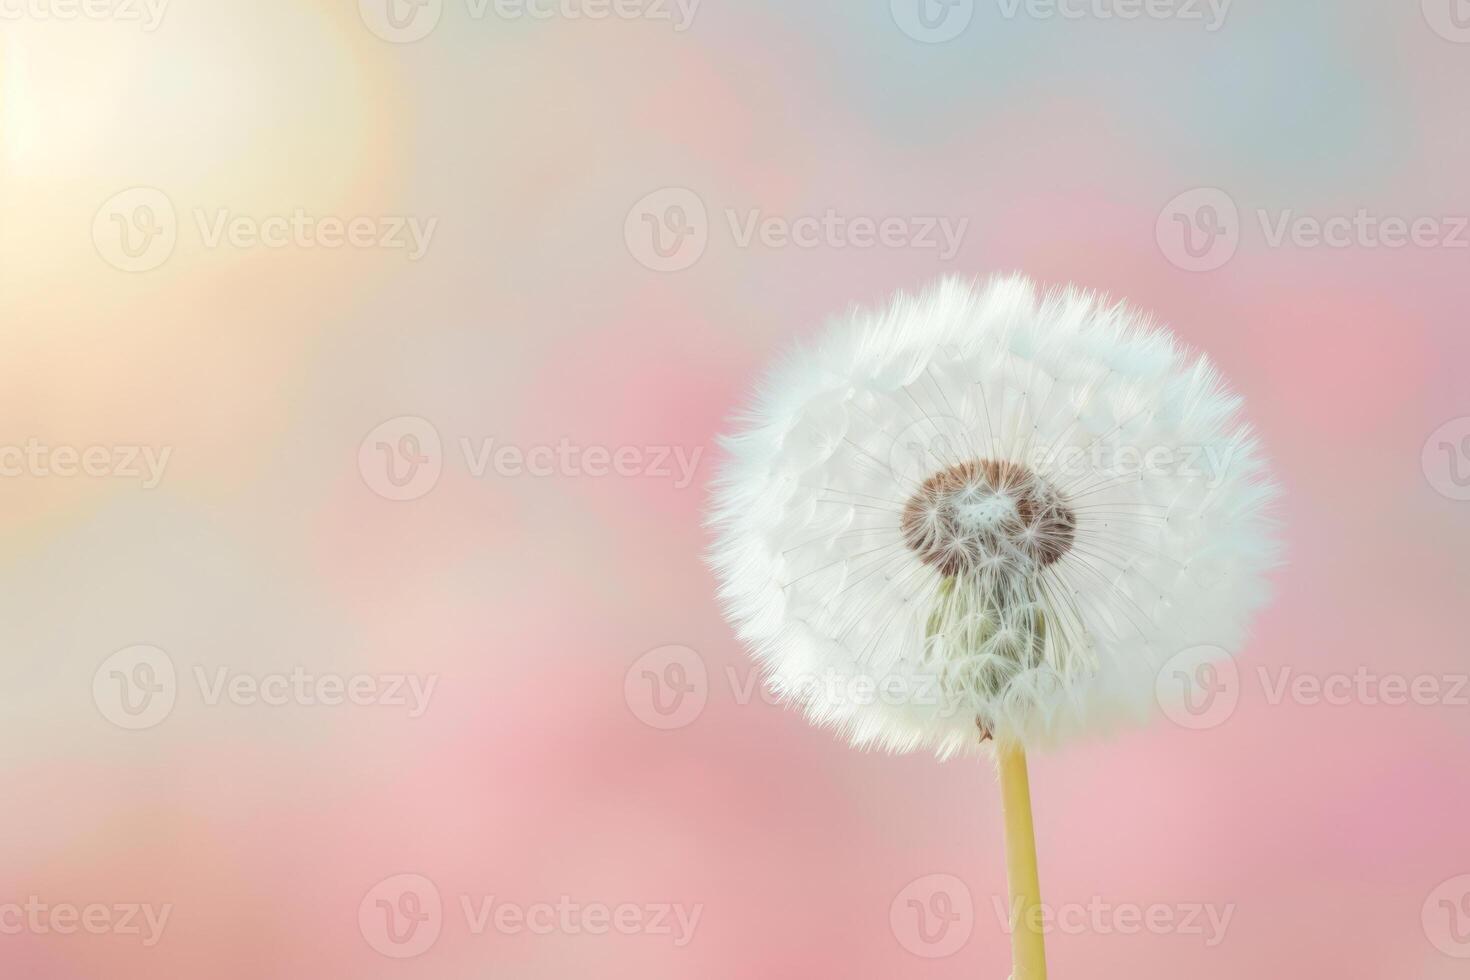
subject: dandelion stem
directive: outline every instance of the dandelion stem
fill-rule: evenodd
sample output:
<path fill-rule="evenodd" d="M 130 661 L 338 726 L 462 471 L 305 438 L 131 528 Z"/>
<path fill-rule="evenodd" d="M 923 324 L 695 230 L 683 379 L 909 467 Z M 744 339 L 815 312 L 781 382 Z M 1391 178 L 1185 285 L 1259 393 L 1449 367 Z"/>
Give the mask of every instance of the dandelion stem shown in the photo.
<path fill-rule="evenodd" d="M 996 745 L 996 760 L 1003 804 L 1010 902 L 1013 919 L 1011 925 L 1013 960 L 1012 980 L 1047 980 L 1040 891 L 1026 756 L 1023 747 L 1015 743 Z"/>

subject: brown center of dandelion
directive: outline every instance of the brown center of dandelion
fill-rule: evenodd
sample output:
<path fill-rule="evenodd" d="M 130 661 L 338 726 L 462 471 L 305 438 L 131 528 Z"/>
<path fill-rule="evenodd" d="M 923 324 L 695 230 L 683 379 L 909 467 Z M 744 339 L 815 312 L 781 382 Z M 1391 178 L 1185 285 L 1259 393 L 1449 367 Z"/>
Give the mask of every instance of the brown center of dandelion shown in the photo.
<path fill-rule="evenodd" d="M 901 519 L 901 531 L 907 544 L 926 562 L 947 576 L 989 571 L 997 573 L 1022 572 L 1054 563 L 1070 549 L 1076 532 L 1076 517 L 1062 495 L 1027 467 L 1014 462 L 983 459 L 961 463 L 929 476 L 906 504 Z"/>

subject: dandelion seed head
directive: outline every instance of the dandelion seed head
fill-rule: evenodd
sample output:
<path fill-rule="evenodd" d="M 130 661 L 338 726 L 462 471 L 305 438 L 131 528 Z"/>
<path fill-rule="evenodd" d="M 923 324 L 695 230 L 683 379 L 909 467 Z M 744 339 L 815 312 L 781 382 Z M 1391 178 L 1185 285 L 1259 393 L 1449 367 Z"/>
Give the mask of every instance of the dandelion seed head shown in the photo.
<path fill-rule="evenodd" d="M 980 284 L 952 280 L 835 321 L 817 345 L 793 355 L 771 372 L 725 445 L 727 458 L 714 489 L 712 563 L 726 613 L 773 683 L 819 724 L 836 728 L 857 745 L 906 751 L 927 746 L 942 756 L 977 750 L 989 738 L 1041 746 L 1139 721 L 1157 709 L 1160 671 L 1176 652 L 1198 644 L 1233 652 L 1242 644 L 1251 615 L 1267 598 L 1266 574 L 1279 553 L 1268 509 L 1276 491 L 1254 435 L 1239 418 L 1240 403 L 1208 361 L 1132 310 L 1071 288 L 1043 294 L 1021 277 Z"/>

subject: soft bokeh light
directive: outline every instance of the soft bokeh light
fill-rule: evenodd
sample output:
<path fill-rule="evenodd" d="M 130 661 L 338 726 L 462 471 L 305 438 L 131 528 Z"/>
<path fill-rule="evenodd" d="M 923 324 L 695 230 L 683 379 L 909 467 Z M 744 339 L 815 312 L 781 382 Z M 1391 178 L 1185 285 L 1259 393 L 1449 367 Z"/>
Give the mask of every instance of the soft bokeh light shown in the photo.
<path fill-rule="evenodd" d="M 1463 109 L 1470 55 L 1446 4 L 1235 0 L 1216 29 L 1189 19 L 1036 16 L 1025 0 L 930 6 L 971 20 L 950 40 L 924 39 L 908 0 L 720 1 L 619 5 L 646 16 L 576 17 L 583 4 L 537 3 L 550 18 L 505 16 L 518 4 L 389 1 L 167 2 L 153 30 L 120 12 L 61 19 L 29 0 L 0 20 L 0 774 L 0 975 L 50 980 L 151 978 L 1005 976 L 1009 946 L 994 904 L 1005 888 L 997 793 L 985 766 L 858 754 L 772 702 L 716 607 L 700 518 L 721 430 L 762 365 L 837 313 L 940 275 L 1019 270 L 1128 297 L 1214 357 L 1240 392 L 1282 479 L 1289 562 L 1239 669 L 1238 705 L 1205 731 L 1170 724 L 1032 760 L 1044 897 L 1055 905 L 1230 910 L 1220 942 L 1188 930 L 1060 929 L 1049 938 L 1053 976 L 1139 979 L 1322 975 L 1345 980 L 1453 980 L 1470 954 L 1469 840 L 1470 685 L 1463 608 L 1470 577 L 1470 231 L 1470 135 Z M 954 875 L 973 898 L 974 921 L 954 955 L 929 959 L 891 915 L 912 881 Z M 1237 208 L 1234 255 L 1192 272 L 1166 207 L 1211 187 Z M 1434 245 L 1272 243 L 1278 221 L 1435 218 Z M 826 215 L 905 223 L 907 245 L 743 242 L 746 228 Z M 427 878 L 442 901 L 438 937 L 412 957 L 374 930 L 403 874 Z M 1275 696 L 1282 680 L 1366 675 L 1444 682 L 1428 705 Z M 39 926 L 20 917 L 33 899 L 48 908 L 168 907 L 160 936 Z M 561 903 L 643 916 L 633 933 L 498 926 L 492 909 Z M 668 645 L 705 674 L 684 676 L 702 700 L 665 729 L 639 658 Z M 249 684 L 297 675 L 374 685 L 366 703 L 317 704 L 288 686 L 273 705 Z M 173 707 L 146 726 L 119 701 L 124 685 L 168 685 Z M 95 475 L 25 459 L 26 446 L 106 453 Z M 953 256 L 911 238 L 929 218 L 963 230 Z M 139 644 L 158 649 L 171 676 L 108 659 Z M 689 936 L 650 927 L 652 908 L 699 914 Z M 323 222 L 368 221 L 362 243 L 331 245 Z M 389 25 L 438 14 L 426 37 L 398 44 Z M 274 217 L 287 238 L 279 247 L 246 243 Z M 409 683 L 433 683 L 416 716 Z"/>

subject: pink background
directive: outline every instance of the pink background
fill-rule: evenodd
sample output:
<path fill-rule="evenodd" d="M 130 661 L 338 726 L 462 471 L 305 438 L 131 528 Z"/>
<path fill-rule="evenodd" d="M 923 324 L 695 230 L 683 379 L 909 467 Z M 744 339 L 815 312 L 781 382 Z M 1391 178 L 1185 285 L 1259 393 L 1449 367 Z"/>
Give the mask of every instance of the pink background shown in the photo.
<path fill-rule="evenodd" d="M 1463 678 L 1470 529 L 1463 422 L 1440 450 L 1436 429 L 1470 414 L 1470 234 L 1437 246 L 1271 244 L 1257 214 L 1447 219 L 1470 213 L 1470 45 L 1436 31 L 1436 4 L 1237 0 L 1217 31 L 1195 21 L 1042 18 L 982 0 L 958 37 L 935 44 L 905 34 L 886 0 L 704 0 L 686 31 L 660 19 L 506 18 L 447 0 L 435 31 L 411 45 L 382 40 L 349 0 L 172 1 L 158 27 L 22 15 L 0 33 L 0 446 L 169 447 L 162 481 L 25 472 L 0 478 L 0 903 L 171 905 L 162 937 L 0 930 L 0 976 L 35 978 L 1005 977 L 1008 945 L 992 903 L 1005 888 L 997 793 L 984 764 L 857 753 L 747 689 L 754 674 L 714 604 L 700 520 L 718 432 L 765 362 L 828 315 L 947 274 L 1012 270 L 1125 295 L 1213 356 L 1243 395 L 1282 480 L 1289 565 L 1241 663 L 1238 706 L 1223 724 L 1197 731 L 1170 724 L 1032 760 L 1044 890 L 1052 904 L 1233 908 L 1224 938 L 1087 928 L 1050 937 L 1055 978 L 1450 980 L 1467 974 L 1449 916 L 1470 872 L 1470 705 L 1271 702 L 1257 672 Z M 209 246 L 194 211 L 262 217 L 300 209 L 317 216 L 406 215 L 438 223 L 422 259 L 387 249 Z M 194 669 L 261 676 L 301 668 L 312 675 L 437 677 L 421 718 L 389 705 L 208 703 Z M 831 210 L 849 217 L 969 219 L 958 255 L 917 247 L 739 245 L 726 211 L 793 219 Z M 666 475 L 474 474 L 459 442 L 557 446 L 653 449 L 703 453 L 691 486 Z M 700 905 L 693 937 L 473 929 L 460 904 Z M 173 711 L 139 731 L 113 724 L 92 685 L 108 657 L 137 643 L 158 647 L 177 671 Z M 94 221 L 116 193 L 136 186 L 163 192 L 176 210 L 177 247 L 156 268 L 126 273 Z M 383 955 L 372 941 L 373 889 L 403 873 L 424 876 L 442 900 L 438 938 L 414 957 Z M 442 440 L 439 481 L 415 500 L 385 500 L 368 432 L 404 415 L 425 419 Z M 1238 250 L 1207 272 L 1180 268 L 1169 202 L 1197 188 L 1220 188 L 1237 208 Z M 925 957 L 901 922 L 909 883 L 936 874 L 960 879 L 975 919 L 952 956 Z M 686 269 L 650 270 L 638 203 L 671 187 L 694 192 L 708 246 Z M 661 731 L 635 661 L 668 644 L 704 670 L 703 710 Z"/>

